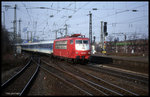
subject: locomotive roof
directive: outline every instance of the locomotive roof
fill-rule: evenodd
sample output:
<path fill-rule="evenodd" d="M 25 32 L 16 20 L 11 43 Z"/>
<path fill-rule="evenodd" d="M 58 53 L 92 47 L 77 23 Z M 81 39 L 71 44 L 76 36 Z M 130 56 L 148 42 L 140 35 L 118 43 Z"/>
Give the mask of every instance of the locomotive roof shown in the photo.
<path fill-rule="evenodd" d="M 77 34 L 72 34 L 71 36 L 65 35 L 64 37 L 60 37 L 55 40 L 55 41 L 64 40 L 77 39 L 88 39 L 90 38 L 86 38 L 85 35 Z"/>
<path fill-rule="evenodd" d="M 90 38 L 80 37 L 67 37 L 63 38 L 59 38 L 54 41 L 65 40 L 78 39 L 86 39 L 86 40 Z"/>

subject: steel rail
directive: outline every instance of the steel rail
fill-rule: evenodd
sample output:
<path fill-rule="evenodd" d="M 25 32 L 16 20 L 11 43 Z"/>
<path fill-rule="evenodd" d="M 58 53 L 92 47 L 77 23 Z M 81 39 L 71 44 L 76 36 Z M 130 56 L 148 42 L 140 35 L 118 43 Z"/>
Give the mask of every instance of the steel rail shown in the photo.
<path fill-rule="evenodd" d="M 81 82 L 85 84 L 95 90 L 107 96 L 107 94 L 96 88 L 88 83 L 83 81 L 82 79 L 75 75 L 69 72 L 63 71 L 65 70 L 57 69 L 56 67 L 49 65 L 50 64 L 44 61 L 43 62 L 52 67 L 64 73 L 70 75 L 68 76 L 73 76 L 74 77 Z"/>
<path fill-rule="evenodd" d="M 82 78 L 80 79 L 84 79 L 82 80 L 86 81 L 92 84 L 104 89 L 110 92 L 114 93 L 118 95 L 123 96 L 123 94 L 117 92 L 107 88 L 100 85 L 92 82 L 86 79 Z"/>
<path fill-rule="evenodd" d="M 86 78 L 80 77 L 80 76 L 77 76 L 78 77 L 83 80 L 90 83 L 90 84 L 92 84 L 92 85 L 96 85 L 96 86 L 104 89 L 108 91 L 114 93 L 121 96 L 123 96 L 123 94 L 119 93 L 108 88 L 104 87 L 102 85 L 100 85 L 89 80 L 85 79 Z M 79 70 L 77 70 L 83 73 L 85 73 Z M 86 74 L 87 75 L 90 76 L 90 75 Z M 106 93 L 105 94 L 108 95 Z M 66 70 L 66 69 L 65 69 Z M 68 70 L 67 71 L 68 71 Z M 76 76 L 76 75 L 75 76 Z M 95 79 L 95 78 L 94 78 Z M 96 79 L 97 80 L 97 79 Z"/>
<path fill-rule="evenodd" d="M 25 85 L 20 89 L 19 90 L 17 94 L 18 96 L 22 96 L 24 94 L 28 87 L 29 87 L 29 84 L 33 81 L 33 78 L 35 78 L 35 76 L 37 73 L 39 68 L 39 63 L 36 68 L 36 67 L 35 72 L 33 72 L 31 76 L 29 76 L 29 80 L 28 81 L 26 81 L 27 83 L 25 83 Z M 17 78 L 18 77 L 19 78 L 20 76 L 16 76 L 21 73 L 24 75 L 23 70 L 26 68 L 27 68 L 28 65 L 31 64 L 31 62 L 34 62 L 32 61 L 33 60 L 31 56 L 30 60 L 24 68 L 19 71 L 19 73 L 17 73 L 17 75 L 15 76 Z M 12 80 L 17 80 L 13 77 L 13 79 L 11 78 Z M 29 68 L 29 70 L 27 69 L 26 70 L 29 71 L 31 68 Z M 5 85 L 6 87 L 5 88 L 7 89 L 6 83 Z M 32 65 L 33 66 L 33 65 Z M 25 71 L 26 72 L 26 71 Z M 10 81 L 9 82 L 10 82 Z M 8 86 L 9 87 L 9 86 Z M 9 88 L 8 89 L 9 89 Z"/>
<path fill-rule="evenodd" d="M 85 74 L 90 76 L 96 79 L 97 80 L 99 80 L 105 82 L 107 84 L 111 85 L 115 87 L 123 90 L 133 95 L 139 96 L 138 95 L 138 94 L 132 92 L 123 88 L 109 82 L 104 80 L 101 78 L 95 76 L 86 72 L 84 72 L 78 69 L 77 68 L 72 66 L 72 65 L 69 66 L 71 66 L 74 68 L 76 68 L 76 70 L 81 71 L 79 72 L 85 73 Z"/>
<path fill-rule="evenodd" d="M 9 79 L 1 85 L 1 89 L 2 88 L 5 86 L 18 76 L 20 75 L 18 74 L 21 74 L 27 67 L 31 62 L 32 58 L 30 58 L 30 60 L 22 69 Z"/>
<path fill-rule="evenodd" d="M 82 89 L 76 85 L 75 85 L 63 78 L 51 72 L 45 68 L 41 66 L 39 67 L 43 69 L 52 75 L 53 76 L 57 78 L 70 85 L 77 89 L 78 89 L 84 93 L 89 95 L 92 96 L 92 94 L 88 92 L 87 91 Z"/>
<path fill-rule="evenodd" d="M 35 76 L 38 72 L 40 64 L 38 63 L 37 62 L 37 67 L 34 73 L 29 80 L 19 95 L 20 96 L 22 96 L 25 91 L 33 79 L 34 77 L 35 79 Z M 33 62 L 33 59 L 32 60 Z"/>
<path fill-rule="evenodd" d="M 104 69 L 99 72 L 104 72 L 115 76 L 118 76 L 119 77 L 125 78 L 129 80 L 137 81 L 145 84 L 148 84 L 148 81 L 145 81 L 145 80 L 148 80 L 148 78 L 144 78 L 144 77 L 139 76 L 141 78 L 145 79 L 145 80 L 142 80 L 142 79 L 135 78 L 138 76 L 133 75 L 128 73 L 123 73 L 118 71 L 115 71 L 110 69 L 102 68 L 101 69 Z M 132 77 L 128 77 L 127 75 L 132 76 Z M 90 67 L 94 67 L 95 68 L 94 66 L 90 66 Z M 107 71 L 104 71 L 104 70 L 107 70 Z M 124 75 L 121 75 L 121 74 L 124 74 Z M 118 73 L 121 73 L 121 74 Z M 109 71 L 111 71 L 109 72 Z M 99 71 L 99 70 L 98 70 Z M 109 70 L 109 71 L 108 71 Z"/>
<path fill-rule="evenodd" d="M 116 87 L 130 93 L 136 96 L 140 96 L 139 95 L 130 91 L 118 86 L 107 81 L 93 75 L 88 73 L 90 75 L 99 80 L 101 80 L 106 83 Z"/>

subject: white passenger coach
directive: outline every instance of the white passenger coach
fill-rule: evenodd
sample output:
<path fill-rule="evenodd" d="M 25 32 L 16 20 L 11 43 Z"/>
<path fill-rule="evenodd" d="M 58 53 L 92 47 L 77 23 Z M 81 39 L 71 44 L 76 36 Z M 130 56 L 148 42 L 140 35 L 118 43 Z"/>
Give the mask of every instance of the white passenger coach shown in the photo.
<path fill-rule="evenodd" d="M 34 52 L 38 52 L 42 53 L 51 54 L 53 53 L 53 41 L 41 41 L 41 42 L 27 43 L 17 44 L 17 46 L 21 46 L 21 50 Z"/>

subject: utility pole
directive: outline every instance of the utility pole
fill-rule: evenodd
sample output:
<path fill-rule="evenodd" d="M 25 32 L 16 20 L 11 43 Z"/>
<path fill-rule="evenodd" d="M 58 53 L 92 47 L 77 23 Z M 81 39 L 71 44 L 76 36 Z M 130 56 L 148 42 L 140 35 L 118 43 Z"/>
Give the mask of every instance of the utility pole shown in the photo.
<path fill-rule="evenodd" d="M 67 36 L 67 26 L 69 25 L 65 24 L 66 29 L 65 27 L 66 33 L 65 31 L 65 36 Z"/>
<path fill-rule="evenodd" d="M 5 11 L 3 11 L 3 23 L 5 29 Z"/>
<path fill-rule="evenodd" d="M 57 39 L 57 34 L 58 30 L 55 30 L 51 32 L 55 32 L 55 39 Z"/>
<path fill-rule="evenodd" d="M 127 52 L 127 44 L 126 37 L 126 33 L 120 33 L 124 35 L 124 39 L 125 43 L 124 48 L 126 54 Z"/>
<path fill-rule="evenodd" d="M 92 46 L 92 14 L 90 10 L 89 13 L 89 17 L 90 15 L 89 20 L 89 38 Z"/>
<path fill-rule="evenodd" d="M 31 33 L 31 37 L 30 41 L 32 42 L 32 30 Z"/>
<path fill-rule="evenodd" d="M 19 30 L 17 36 L 17 41 L 18 43 L 21 42 L 21 19 L 19 19 L 18 23 L 19 21 Z"/>
<path fill-rule="evenodd" d="M 17 17 L 16 12 L 17 5 L 15 3 L 14 12 L 14 23 L 13 21 L 14 25 L 14 40 L 16 43 L 16 39 L 17 29 L 17 19 L 16 21 Z"/>
<path fill-rule="evenodd" d="M 18 36 L 21 40 L 21 22 L 22 22 L 20 18 L 19 21 L 19 29 Z"/>
<path fill-rule="evenodd" d="M 35 38 L 35 35 L 37 31 L 37 21 L 35 21 L 35 24 L 34 28 L 35 26 L 34 30 L 35 28 L 33 39 Z"/>
<path fill-rule="evenodd" d="M 102 50 L 103 48 L 104 43 L 103 45 L 104 42 L 103 41 L 103 35 L 104 37 L 103 33 L 104 35 L 103 30 L 103 21 L 101 21 L 101 35 L 100 33 L 101 41 L 100 39 L 101 45 Z"/>
<path fill-rule="evenodd" d="M 57 39 L 57 29 L 55 32 L 55 39 Z"/>
<path fill-rule="evenodd" d="M 29 41 L 29 31 L 27 31 L 27 41 Z"/>

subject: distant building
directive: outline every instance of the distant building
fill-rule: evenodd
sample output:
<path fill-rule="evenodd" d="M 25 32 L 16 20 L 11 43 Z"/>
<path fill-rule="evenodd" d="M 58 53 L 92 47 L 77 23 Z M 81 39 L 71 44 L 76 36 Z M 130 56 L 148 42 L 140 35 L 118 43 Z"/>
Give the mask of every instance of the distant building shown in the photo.
<path fill-rule="evenodd" d="M 149 51 L 148 46 L 149 48 L 149 44 L 148 39 L 138 39 L 136 40 L 131 40 L 123 41 L 119 41 L 115 43 L 116 42 L 107 42 L 106 47 L 107 54 L 108 53 L 128 53 L 135 54 L 144 55 L 142 54 L 147 55 L 148 55 Z"/>

